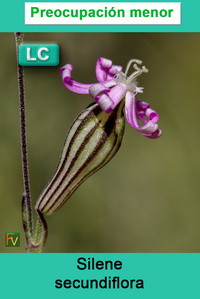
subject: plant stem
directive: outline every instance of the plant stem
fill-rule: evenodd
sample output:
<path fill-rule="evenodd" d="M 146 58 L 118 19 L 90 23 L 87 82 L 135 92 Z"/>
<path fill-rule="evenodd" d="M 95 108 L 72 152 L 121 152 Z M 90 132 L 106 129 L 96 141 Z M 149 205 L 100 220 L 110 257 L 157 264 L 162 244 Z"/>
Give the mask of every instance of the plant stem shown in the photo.
<path fill-rule="evenodd" d="M 47 228 L 47 224 L 43 216 L 40 212 L 36 210 L 37 215 L 37 219 L 35 231 L 33 225 L 33 216 L 31 196 L 30 180 L 28 158 L 27 134 L 26 121 L 26 109 L 25 88 L 24 71 L 24 67 L 19 64 L 19 55 L 18 53 L 19 47 L 23 42 L 23 38 L 24 34 L 17 32 L 15 34 L 17 57 L 17 70 L 18 80 L 19 102 L 20 128 L 21 153 L 24 191 L 22 202 L 22 212 L 23 226 L 25 234 L 27 245 L 27 252 L 42 252 L 44 246 L 47 238 L 48 229 Z"/>
<path fill-rule="evenodd" d="M 28 214 L 30 234 L 34 233 L 33 232 L 33 218 L 32 207 L 31 198 L 30 177 L 29 173 L 28 154 L 27 138 L 26 117 L 26 109 L 25 88 L 24 71 L 24 67 L 18 64 L 19 58 L 18 51 L 19 47 L 23 42 L 23 35 L 25 34 L 21 33 L 17 32 L 18 33 L 15 33 L 16 44 L 17 58 L 17 69 L 18 81 L 19 103 L 20 125 L 20 134 L 21 146 L 22 168 L 23 176 L 24 194 L 24 198 L 25 198 L 28 210 L 27 212 Z"/>

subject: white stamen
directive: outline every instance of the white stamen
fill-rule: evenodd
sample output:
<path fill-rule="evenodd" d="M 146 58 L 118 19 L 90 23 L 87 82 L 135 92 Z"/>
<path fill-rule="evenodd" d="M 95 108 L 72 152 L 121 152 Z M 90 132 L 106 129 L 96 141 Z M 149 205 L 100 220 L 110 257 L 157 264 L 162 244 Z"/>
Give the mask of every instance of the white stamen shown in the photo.
<path fill-rule="evenodd" d="M 144 87 L 138 87 L 136 86 L 135 94 L 139 93 L 143 93 Z"/>
<path fill-rule="evenodd" d="M 144 66 L 143 65 L 141 69 L 138 65 L 142 64 L 142 61 L 137 59 L 133 59 L 128 62 L 124 75 L 125 74 L 126 77 L 127 75 L 129 70 L 132 63 L 134 63 L 133 66 L 133 67 L 136 71 L 131 74 L 127 79 L 127 83 L 129 83 L 134 80 L 140 75 L 144 72 L 147 73 L 148 71 L 148 69 Z"/>
<path fill-rule="evenodd" d="M 125 73 L 121 72 L 118 73 L 116 77 L 116 82 L 119 83 L 126 84 L 127 88 L 127 90 L 129 90 L 135 94 L 135 95 L 138 93 L 143 93 L 143 87 L 139 87 L 137 86 L 138 82 L 136 81 L 137 77 L 141 75 L 143 73 L 147 73 L 148 71 L 148 69 L 144 66 L 141 67 L 137 66 L 142 64 L 142 61 L 137 59 L 133 59 L 129 61 L 126 68 Z M 127 75 L 132 64 L 133 64 L 133 68 L 136 70 L 129 76 L 127 76 Z"/>
<path fill-rule="evenodd" d="M 127 74 L 131 65 L 131 64 L 135 62 L 136 64 L 140 64 L 143 62 L 141 60 L 135 59 L 131 59 L 128 63 L 124 74 L 125 74 L 126 77 L 127 75 Z"/>
<path fill-rule="evenodd" d="M 130 75 L 127 79 L 127 82 L 130 82 L 134 80 L 144 72 L 145 73 L 149 72 L 147 71 L 149 70 L 145 68 L 147 67 L 143 66 L 142 68 L 139 68 L 135 63 L 133 67 L 137 70 L 135 72 Z"/>

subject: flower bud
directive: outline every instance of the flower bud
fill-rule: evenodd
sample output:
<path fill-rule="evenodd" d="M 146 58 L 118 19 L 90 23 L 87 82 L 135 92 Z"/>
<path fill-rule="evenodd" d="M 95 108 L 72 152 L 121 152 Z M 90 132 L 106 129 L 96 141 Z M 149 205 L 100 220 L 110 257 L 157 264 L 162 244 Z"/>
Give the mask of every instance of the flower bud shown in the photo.
<path fill-rule="evenodd" d="M 61 207 L 73 193 L 86 179 L 111 160 L 120 147 L 124 131 L 125 124 L 123 110 L 123 103 L 120 103 L 109 115 L 102 111 L 98 104 L 93 104 L 81 112 L 74 121 L 71 126 L 65 140 L 64 146 L 56 172 L 40 196 L 36 205 L 37 210 L 46 215 L 50 215 Z"/>

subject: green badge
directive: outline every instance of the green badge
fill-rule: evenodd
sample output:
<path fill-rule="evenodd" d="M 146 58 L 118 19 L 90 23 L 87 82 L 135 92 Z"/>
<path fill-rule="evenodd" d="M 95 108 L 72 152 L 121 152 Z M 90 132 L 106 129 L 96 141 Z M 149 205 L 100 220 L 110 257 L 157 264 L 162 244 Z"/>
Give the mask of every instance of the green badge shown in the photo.
<path fill-rule="evenodd" d="M 19 64 L 23 66 L 57 66 L 59 63 L 59 45 L 55 44 L 23 44 L 19 46 Z"/>
<path fill-rule="evenodd" d="M 5 235 L 5 246 L 8 247 L 20 247 L 20 233 L 18 232 L 7 232 Z"/>

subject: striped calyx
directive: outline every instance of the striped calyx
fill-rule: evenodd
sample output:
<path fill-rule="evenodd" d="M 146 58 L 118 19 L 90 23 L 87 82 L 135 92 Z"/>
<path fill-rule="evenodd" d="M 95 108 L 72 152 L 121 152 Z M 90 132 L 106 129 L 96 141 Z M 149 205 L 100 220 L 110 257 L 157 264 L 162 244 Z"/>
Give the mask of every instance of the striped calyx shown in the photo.
<path fill-rule="evenodd" d="M 102 111 L 98 104 L 93 104 L 81 112 L 74 121 L 71 126 L 65 140 L 64 146 L 56 172 L 40 196 L 36 205 L 37 210 L 46 215 L 50 215 L 61 207 L 65 203 L 75 190 L 79 187 L 81 183 L 103 166 L 114 156 L 120 147 L 124 131 L 125 124 L 123 110 L 123 103 L 120 103 L 109 115 Z"/>

